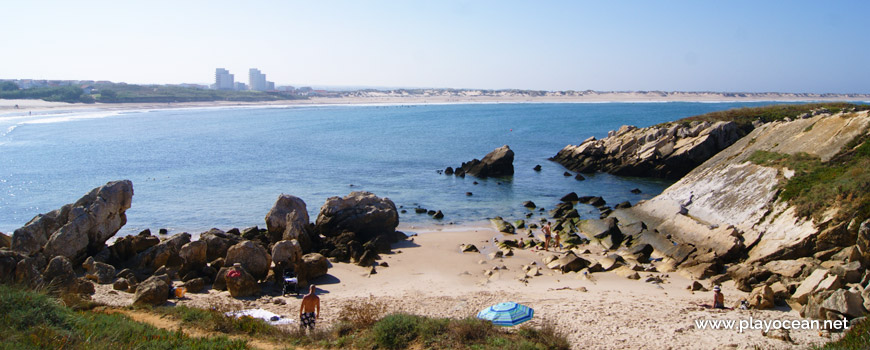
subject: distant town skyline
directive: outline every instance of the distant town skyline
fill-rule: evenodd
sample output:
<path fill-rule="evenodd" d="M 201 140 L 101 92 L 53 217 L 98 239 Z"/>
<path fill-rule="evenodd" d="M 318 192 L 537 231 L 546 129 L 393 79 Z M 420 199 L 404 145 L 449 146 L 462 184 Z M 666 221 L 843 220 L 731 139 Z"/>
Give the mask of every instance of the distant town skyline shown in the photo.
<path fill-rule="evenodd" d="M 717 2 L 675 1 L 662 3 L 641 1 L 602 2 L 580 1 L 524 2 L 448 1 L 444 2 L 262 1 L 247 3 L 228 1 L 189 1 L 113 2 L 98 0 L 81 2 L 49 1 L 6 2 L 0 5 L 0 19 L 9 30 L 0 39 L 4 52 L 0 64 L 0 79 L 103 80 L 136 84 L 213 84 L 216 66 L 235 72 L 235 81 L 249 81 L 252 66 L 267 74 L 276 85 L 540 90 L 797 92 L 816 93 L 870 93 L 870 48 L 865 44 L 870 22 L 865 19 L 870 3 L 862 1 L 815 2 L 795 1 L 784 3 L 745 1 Z"/>

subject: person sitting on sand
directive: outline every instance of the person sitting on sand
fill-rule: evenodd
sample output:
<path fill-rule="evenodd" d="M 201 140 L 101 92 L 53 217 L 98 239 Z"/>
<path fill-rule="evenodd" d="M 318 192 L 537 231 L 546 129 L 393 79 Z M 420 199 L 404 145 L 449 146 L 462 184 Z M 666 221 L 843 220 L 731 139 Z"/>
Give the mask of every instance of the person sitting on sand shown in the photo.
<path fill-rule="evenodd" d="M 524 249 L 525 247 L 525 243 L 522 237 L 520 237 L 518 244 L 518 246 L 520 249 Z"/>
<path fill-rule="evenodd" d="M 544 235 L 544 250 L 548 252 L 549 242 L 551 238 L 551 224 L 549 221 L 542 227 L 542 231 Z"/>
<path fill-rule="evenodd" d="M 300 328 L 314 330 L 316 319 L 319 318 L 320 304 L 320 300 L 318 296 L 316 296 L 316 285 L 310 284 L 309 293 L 303 297 L 300 309 Z"/>
<path fill-rule="evenodd" d="M 720 309 L 725 309 L 724 302 L 724 296 L 721 292 L 721 289 L 718 285 L 713 288 L 714 293 L 714 297 L 713 308 Z"/>

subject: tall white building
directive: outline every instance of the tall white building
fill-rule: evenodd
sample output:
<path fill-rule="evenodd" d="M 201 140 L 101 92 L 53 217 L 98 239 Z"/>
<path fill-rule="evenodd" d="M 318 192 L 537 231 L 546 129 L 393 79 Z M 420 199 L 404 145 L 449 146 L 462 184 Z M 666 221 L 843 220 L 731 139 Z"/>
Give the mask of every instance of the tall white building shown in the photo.
<path fill-rule="evenodd" d="M 266 80 L 266 75 L 261 73 L 257 68 L 251 68 L 249 71 L 249 86 L 250 90 L 261 91 L 265 91 L 269 88 Z"/>
<path fill-rule="evenodd" d="M 215 74 L 215 89 L 224 90 L 233 90 L 235 87 L 233 74 L 230 74 L 229 71 L 223 68 L 217 68 Z"/>

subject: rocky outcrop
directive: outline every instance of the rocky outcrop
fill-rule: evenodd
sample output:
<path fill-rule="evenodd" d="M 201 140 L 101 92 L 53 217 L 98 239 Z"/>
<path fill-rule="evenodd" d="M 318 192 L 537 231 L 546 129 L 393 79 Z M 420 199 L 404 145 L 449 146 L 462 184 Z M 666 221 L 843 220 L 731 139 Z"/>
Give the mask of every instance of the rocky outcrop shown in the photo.
<path fill-rule="evenodd" d="M 600 140 L 590 137 L 578 145 L 568 145 L 550 159 L 576 172 L 606 172 L 618 175 L 629 176 L 656 177 L 678 179 L 720 151 L 731 145 L 741 137 L 740 130 L 734 122 L 693 122 L 687 125 L 677 124 L 639 128 L 632 126 L 622 126 L 619 130 L 610 132 L 607 137 Z"/>
<path fill-rule="evenodd" d="M 236 298 L 257 295 L 260 291 L 260 289 L 256 279 L 243 268 L 241 264 L 236 264 L 227 270 L 225 278 L 227 290 L 228 290 L 231 296 Z"/>
<path fill-rule="evenodd" d="M 118 238 L 109 248 L 110 254 L 110 261 L 115 262 L 124 262 L 144 251 L 160 243 L 160 239 L 158 237 L 151 235 L 150 230 L 145 230 L 134 236 L 126 236 Z"/>
<path fill-rule="evenodd" d="M 346 231 L 353 232 L 361 242 L 366 242 L 381 234 L 393 235 L 399 222 L 398 212 L 394 203 L 388 198 L 381 198 L 370 192 L 351 192 L 347 197 L 329 197 L 320 210 L 315 225 L 315 232 L 328 237 L 335 237 Z"/>
<path fill-rule="evenodd" d="M 85 278 L 101 284 L 111 284 L 115 277 L 116 270 L 114 266 L 104 263 L 95 261 L 92 256 L 90 257 L 82 264 L 86 271 Z"/>
<path fill-rule="evenodd" d="M 865 272 L 870 244 L 870 228 L 860 213 L 848 212 L 834 203 L 823 212 L 817 212 L 811 217 L 799 214 L 794 204 L 780 198 L 781 185 L 796 174 L 792 169 L 768 166 L 752 157 L 771 153 L 792 155 L 802 152 L 826 162 L 841 153 L 848 155 L 858 137 L 866 137 L 870 119 L 867 110 L 853 113 L 807 115 L 798 119 L 758 124 L 752 132 L 698 166 L 659 195 L 629 208 L 615 210 L 611 216 L 619 218 L 621 228 L 639 221 L 649 228 L 632 237 L 632 244 L 649 244 L 664 260 L 659 269 L 677 268 L 719 281 L 730 278 L 738 289 L 753 293 L 751 303 L 757 308 L 766 308 L 779 299 L 787 299 L 807 317 L 822 318 L 858 317 L 866 312 L 856 296 L 869 287 L 870 277 Z"/>
<path fill-rule="evenodd" d="M 207 245 L 206 253 L 206 257 L 208 261 L 225 258 L 230 247 L 239 243 L 243 240 L 240 236 L 222 231 L 218 229 L 214 228 L 200 235 L 200 240 L 205 241 Z"/>
<path fill-rule="evenodd" d="M 309 222 L 309 217 L 306 204 L 302 199 L 291 195 L 281 194 L 276 201 L 272 208 L 268 213 L 265 219 L 271 242 L 275 243 L 282 240 L 297 240 L 305 248 L 311 250 L 311 241 L 308 230 Z"/>
<path fill-rule="evenodd" d="M 45 214 L 38 215 L 25 225 L 14 232 L 12 238 L 12 249 L 31 255 L 41 251 L 47 256 L 63 256 L 81 263 L 89 253 L 94 254 L 103 249 L 107 240 L 116 234 L 126 222 L 126 210 L 130 208 L 133 194 L 133 186 L 129 180 L 110 182 L 103 186 L 94 189 L 74 203 L 65 205 L 61 208 Z"/>
<path fill-rule="evenodd" d="M 264 247 L 252 241 L 244 241 L 229 248 L 225 261 L 225 265 L 231 266 L 239 262 L 242 267 L 255 278 L 259 280 L 265 279 L 268 273 L 272 261 L 270 256 Z"/>
<path fill-rule="evenodd" d="M 512 176 L 514 172 L 513 162 L 514 158 L 514 153 L 506 144 L 487 154 L 482 160 L 474 159 L 468 162 L 463 162 L 460 167 L 451 172 L 457 176 L 463 176 L 466 174 L 481 178 L 492 177 Z"/>
<path fill-rule="evenodd" d="M 778 183 L 792 172 L 788 169 L 778 169 L 755 164 L 747 160 L 757 151 L 764 151 L 791 154 L 802 152 L 819 156 L 823 162 L 830 159 L 849 142 L 863 133 L 870 124 L 870 117 L 865 111 L 850 117 L 839 115 L 823 115 L 786 122 L 777 122 L 761 125 L 727 149 L 717 154 L 654 198 L 628 209 L 656 224 L 655 229 L 676 243 L 692 245 L 700 253 L 715 251 L 717 259 L 732 260 L 743 254 L 749 263 L 791 259 L 812 255 L 816 246 L 824 247 L 826 243 L 820 243 L 827 228 L 826 220 L 832 219 L 834 213 L 826 215 L 827 219 L 820 222 L 797 215 L 795 208 L 777 198 Z"/>
<path fill-rule="evenodd" d="M 163 275 L 164 276 L 153 276 L 148 278 L 137 286 L 134 298 L 134 305 L 141 305 L 158 306 L 164 304 L 168 299 L 170 287 L 167 276 Z"/>

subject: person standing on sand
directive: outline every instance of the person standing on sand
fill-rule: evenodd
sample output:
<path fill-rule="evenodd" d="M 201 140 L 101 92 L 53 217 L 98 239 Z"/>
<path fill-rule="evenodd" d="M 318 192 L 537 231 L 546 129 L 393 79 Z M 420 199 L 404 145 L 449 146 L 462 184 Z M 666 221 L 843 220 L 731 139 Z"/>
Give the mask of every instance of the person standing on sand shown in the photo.
<path fill-rule="evenodd" d="M 544 235 L 544 250 L 548 252 L 549 242 L 551 238 L 551 224 L 549 221 L 542 227 L 542 231 Z"/>
<path fill-rule="evenodd" d="M 300 309 L 300 328 L 314 330 L 316 319 L 319 318 L 320 304 L 320 300 L 318 296 L 316 296 L 316 285 L 310 284 L 309 293 L 303 297 Z"/>

